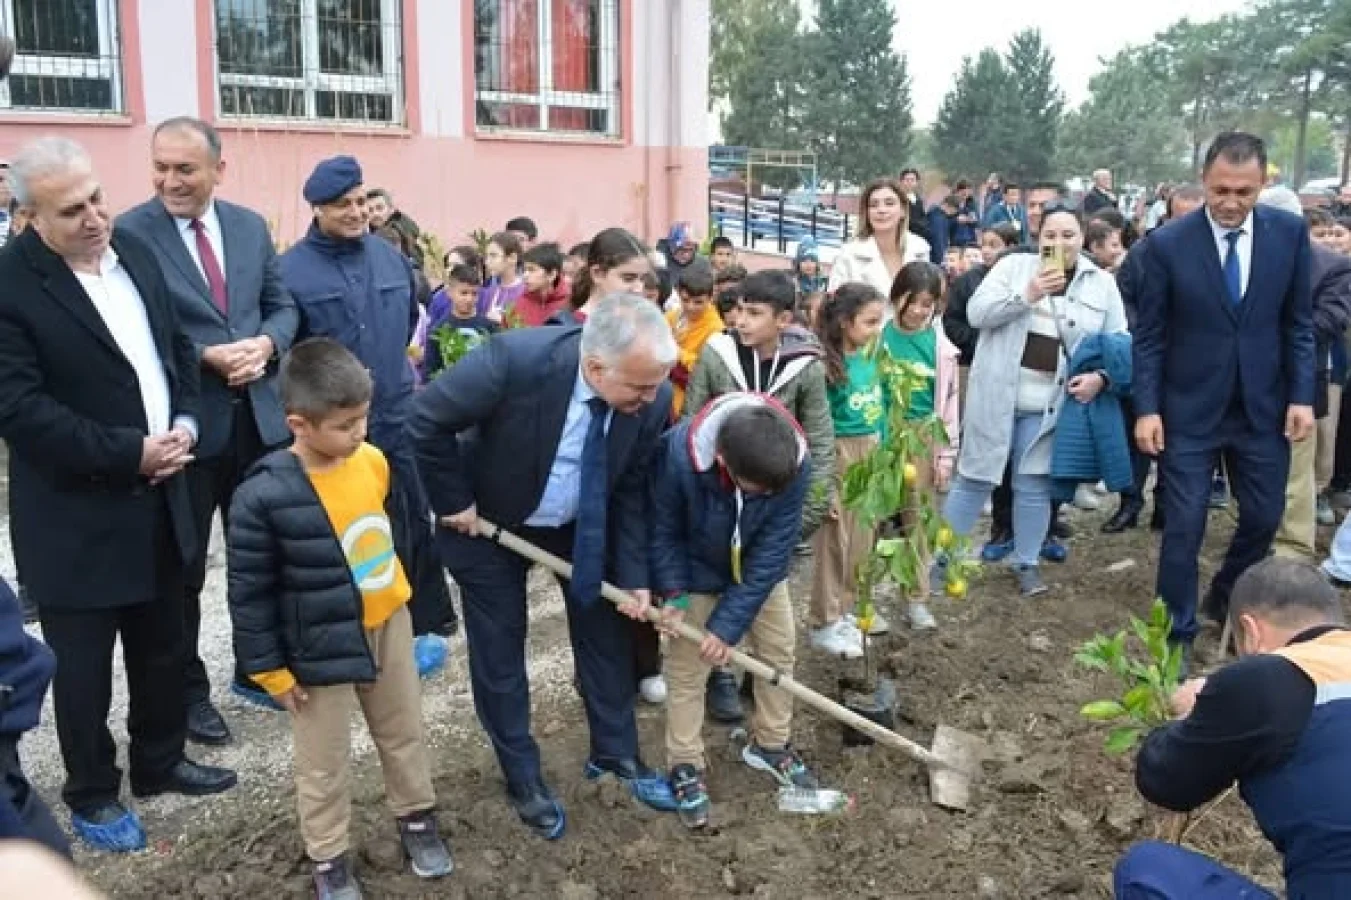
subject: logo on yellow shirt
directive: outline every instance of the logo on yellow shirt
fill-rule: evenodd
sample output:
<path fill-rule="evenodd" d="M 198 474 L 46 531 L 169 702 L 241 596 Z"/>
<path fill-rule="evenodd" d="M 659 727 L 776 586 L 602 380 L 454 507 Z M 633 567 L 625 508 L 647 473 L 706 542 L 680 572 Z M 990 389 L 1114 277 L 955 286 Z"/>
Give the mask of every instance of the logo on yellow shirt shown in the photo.
<path fill-rule="evenodd" d="M 343 533 L 341 543 L 355 582 L 362 593 L 369 593 L 385 589 L 394 584 L 398 571 L 398 562 L 393 545 L 390 525 L 386 516 L 373 514 L 358 518 Z"/>

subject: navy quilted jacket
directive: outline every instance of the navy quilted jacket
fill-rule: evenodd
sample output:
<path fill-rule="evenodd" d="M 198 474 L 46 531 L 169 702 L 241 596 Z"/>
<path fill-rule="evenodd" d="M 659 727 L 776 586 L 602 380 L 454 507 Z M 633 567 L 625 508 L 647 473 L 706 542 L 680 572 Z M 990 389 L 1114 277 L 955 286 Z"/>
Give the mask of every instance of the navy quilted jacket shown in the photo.
<path fill-rule="evenodd" d="M 1100 333 L 1087 336 L 1079 342 L 1070 361 L 1069 377 L 1104 370 L 1110 382 L 1110 387 L 1087 404 L 1069 400 L 1063 404 L 1056 430 L 1050 474 L 1053 481 L 1053 498 L 1066 501 L 1072 499 L 1077 484 L 1103 480 L 1110 491 L 1119 492 L 1133 485 L 1128 437 L 1120 399 L 1130 396 L 1132 373 L 1132 342 L 1129 333 Z"/>

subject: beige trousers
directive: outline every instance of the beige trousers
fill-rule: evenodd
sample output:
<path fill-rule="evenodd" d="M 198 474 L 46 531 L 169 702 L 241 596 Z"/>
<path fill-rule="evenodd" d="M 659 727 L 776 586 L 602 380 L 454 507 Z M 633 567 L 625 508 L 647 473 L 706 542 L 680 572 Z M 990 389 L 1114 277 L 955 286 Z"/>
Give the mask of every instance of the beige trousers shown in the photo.
<path fill-rule="evenodd" d="M 1316 494 L 1315 473 L 1316 437 L 1312 435 L 1305 440 L 1291 443 L 1290 469 L 1286 487 L 1285 510 L 1273 544 L 1273 552 L 1280 556 L 1313 560 L 1315 555 L 1316 515 Z"/>
<path fill-rule="evenodd" d="M 665 647 L 664 672 L 668 688 L 666 715 L 666 741 L 669 766 L 691 764 L 702 770 L 707 767 L 702 738 L 706 685 L 710 666 L 700 658 L 698 645 L 688 640 L 674 639 Z M 764 662 L 784 674 L 792 675 L 794 664 L 795 631 L 793 610 L 787 584 L 782 582 L 772 590 L 747 633 L 748 649 Z M 753 683 L 755 701 L 749 736 L 761 746 L 780 750 L 790 739 L 793 706 L 792 695 L 756 677 Z M 692 594 L 685 621 L 701 628 L 711 615 L 719 599 L 716 595 Z"/>
<path fill-rule="evenodd" d="M 1328 386 L 1328 414 L 1317 422 L 1315 438 L 1317 443 L 1315 458 L 1315 469 L 1316 487 L 1320 492 L 1327 489 L 1334 473 L 1336 442 L 1343 388 L 1336 384 Z"/>
<path fill-rule="evenodd" d="M 813 538 L 814 567 L 809 619 L 810 627 L 817 628 L 834 623 L 844 614 L 853 610 L 857 596 L 857 568 L 872 549 L 873 532 L 860 526 L 855 515 L 843 506 L 843 478 L 850 465 L 866 457 L 877 445 L 879 439 L 875 436 L 843 437 L 835 439 L 837 482 L 841 485 L 821 526 Z"/>
<path fill-rule="evenodd" d="M 295 761 L 294 765 L 300 828 L 308 856 L 315 861 L 331 860 L 349 850 L 351 717 L 354 706 L 359 705 L 379 754 L 389 806 L 396 818 L 428 810 L 436 806 L 428 753 L 423 734 L 420 687 L 414 658 L 411 618 L 406 606 L 400 607 L 384 625 L 366 633 L 378 674 L 376 682 L 303 688 L 309 697 L 292 719 Z"/>

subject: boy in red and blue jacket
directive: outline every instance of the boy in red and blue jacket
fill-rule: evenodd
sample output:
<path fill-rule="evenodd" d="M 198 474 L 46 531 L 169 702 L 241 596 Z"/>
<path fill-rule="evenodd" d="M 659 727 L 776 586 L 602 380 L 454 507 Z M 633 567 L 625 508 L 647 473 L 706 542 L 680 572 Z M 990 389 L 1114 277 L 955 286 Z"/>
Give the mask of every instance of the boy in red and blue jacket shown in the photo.
<path fill-rule="evenodd" d="M 789 413 L 775 399 L 761 394 L 729 393 L 715 399 L 690 420 L 670 430 L 662 439 L 652 486 L 651 576 L 653 588 L 667 598 L 662 611 L 668 627 L 681 619 L 708 631 L 701 646 L 681 639 L 669 645 L 664 666 L 668 689 L 666 739 L 671 782 L 682 821 L 692 829 L 708 822 L 709 801 L 703 773 L 707 766 L 702 740 L 705 684 L 711 667 L 728 664 L 730 649 L 750 634 L 760 659 L 780 672 L 791 675 L 794 662 L 794 616 L 786 580 L 800 532 L 802 508 L 811 474 L 805 436 Z M 769 772 L 781 784 L 815 788 L 817 782 L 789 743 L 793 698 L 784 690 L 757 679 L 749 743 L 741 755 L 750 767 Z"/>

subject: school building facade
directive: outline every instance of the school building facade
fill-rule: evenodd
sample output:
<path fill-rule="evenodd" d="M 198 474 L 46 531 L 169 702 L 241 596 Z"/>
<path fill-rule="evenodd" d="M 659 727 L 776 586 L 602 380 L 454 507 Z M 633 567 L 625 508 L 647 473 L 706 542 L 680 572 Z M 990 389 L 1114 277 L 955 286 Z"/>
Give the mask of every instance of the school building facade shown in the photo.
<path fill-rule="evenodd" d="M 451 246 L 475 229 L 498 230 L 510 216 L 530 215 L 546 236 L 568 242 L 586 239 L 600 228 L 620 224 L 653 241 L 678 219 L 706 227 L 709 0 L 0 0 L 0 30 L 14 37 L 19 48 L 11 77 L 0 89 L 0 159 L 10 158 L 26 140 L 55 132 L 89 147 L 115 212 L 150 196 L 150 137 L 156 123 L 180 114 L 204 118 L 222 131 L 228 171 L 220 195 L 266 215 L 283 241 L 297 238 L 310 221 L 300 188 L 317 160 L 344 152 L 360 159 L 368 185 L 389 188 L 399 207 Z"/>

